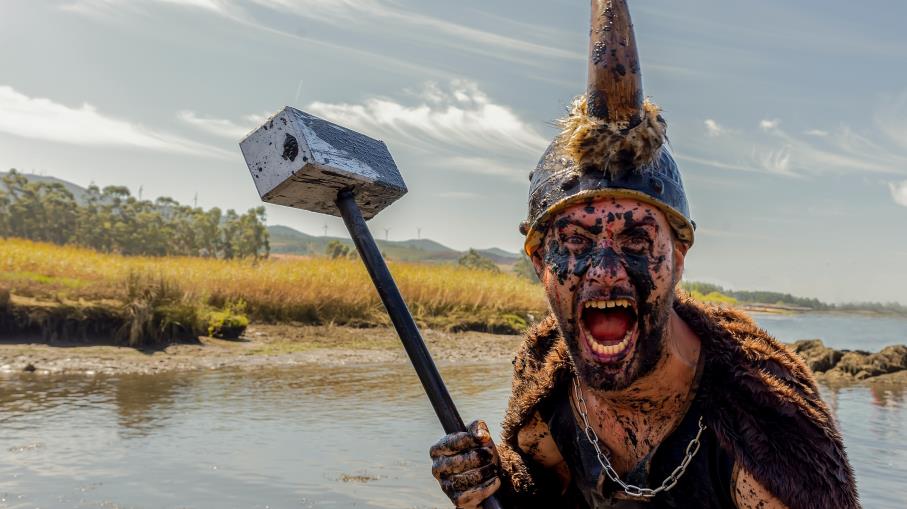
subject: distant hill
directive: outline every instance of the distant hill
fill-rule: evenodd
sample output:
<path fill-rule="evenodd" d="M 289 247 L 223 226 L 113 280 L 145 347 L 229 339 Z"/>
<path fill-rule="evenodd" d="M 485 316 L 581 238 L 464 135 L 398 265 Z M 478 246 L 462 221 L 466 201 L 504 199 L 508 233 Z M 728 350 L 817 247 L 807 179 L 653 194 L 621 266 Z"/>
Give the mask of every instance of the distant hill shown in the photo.
<path fill-rule="evenodd" d="M 434 263 L 455 262 L 466 253 L 448 247 L 429 239 L 412 239 L 400 241 L 387 241 L 376 239 L 376 242 L 383 253 L 390 259 L 401 261 Z M 338 241 L 353 248 L 353 244 L 350 239 L 326 236 L 312 236 L 289 227 L 280 225 L 269 226 L 271 253 L 307 255 L 324 255 L 327 244 L 332 241 Z M 511 265 L 519 259 L 519 255 L 497 248 L 477 250 L 481 255 L 491 259 L 496 263 L 503 265 Z"/>
<path fill-rule="evenodd" d="M 83 203 L 87 193 L 86 189 L 73 183 L 55 177 L 49 176 L 25 173 L 20 172 L 21 175 L 25 177 L 30 181 L 36 182 L 55 183 L 60 183 L 72 194 L 78 203 Z M 0 171 L 0 178 L 1 178 L 9 173 L 5 171 Z"/>

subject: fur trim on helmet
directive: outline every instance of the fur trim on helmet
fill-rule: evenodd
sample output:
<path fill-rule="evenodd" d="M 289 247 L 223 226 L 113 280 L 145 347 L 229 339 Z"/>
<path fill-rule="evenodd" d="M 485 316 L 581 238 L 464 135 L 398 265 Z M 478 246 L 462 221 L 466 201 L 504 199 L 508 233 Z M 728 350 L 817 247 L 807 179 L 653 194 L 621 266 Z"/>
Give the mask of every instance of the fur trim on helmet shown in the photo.
<path fill-rule="evenodd" d="M 558 122 L 561 126 L 567 152 L 581 169 L 588 166 L 605 167 L 612 173 L 618 171 L 621 165 L 609 165 L 608 161 L 619 161 L 632 162 L 633 167 L 637 168 L 645 166 L 654 160 L 659 150 L 666 142 L 666 123 L 660 114 L 660 108 L 649 100 L 645 101 L 641 110 L 638 124 L 633 125 L 629 122 L 609 122 L 593 116 L 589 115 L 586 96 L 581 96 L 574 101 L 569 115 Z"/>

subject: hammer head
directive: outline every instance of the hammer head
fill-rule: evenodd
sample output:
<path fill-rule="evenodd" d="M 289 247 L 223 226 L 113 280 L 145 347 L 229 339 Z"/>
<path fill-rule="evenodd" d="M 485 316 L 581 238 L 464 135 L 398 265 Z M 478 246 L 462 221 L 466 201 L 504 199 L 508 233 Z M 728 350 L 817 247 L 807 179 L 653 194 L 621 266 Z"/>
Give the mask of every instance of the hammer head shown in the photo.
<path fill-rule="evenodd" d="M 345 189 L 352 189 L 364 219 L 369 219 L 406 193 L 407 189 L 393 159 L 384 143 L 290 107 L 286 107 L 241 141 L 240 147 L 261 198 L 265 202 L 339 216 L 335 202 L 338 192 Z"/>

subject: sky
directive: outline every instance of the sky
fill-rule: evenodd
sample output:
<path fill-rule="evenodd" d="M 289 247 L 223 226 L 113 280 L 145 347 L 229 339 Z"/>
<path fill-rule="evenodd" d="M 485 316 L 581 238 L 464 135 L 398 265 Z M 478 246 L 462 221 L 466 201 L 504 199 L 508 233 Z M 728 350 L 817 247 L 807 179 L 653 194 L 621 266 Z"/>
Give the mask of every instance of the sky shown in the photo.
<path fill-rule="evenodd" d="M 523 240 L 516 227 L 526 214 L 527 177 L 556 131 L 554 122 L 585 87 L 589 7 L 588 1 L 271 0 L 0 0 L 0 167 L 55 176 L 82 185 L 126 185 L 146 198 L 169 196 L 185 203 L 245 210 L 260 203 L 237 143 L 271 114 L 289 105 L 386 141 L 408 185 L 409 194 L 369 222 L 374 233 L 398 241 L 422 235 L 458 249 L 498 247 L 518 252 Z M 645 91 L 663 110 L 697 224 L 697 241 L 687 258 L 687 279 L 715 282 L 734 289 L 770 289 L 835 301 L 907 301 L 907 33 L 903 29 L 907 6 L 902 0 L 823 0 L 736 2 L 721 0 L 637 0 L 630 3 L 640 49 Z M 268 205 L 268 220 L 313 234 L 346 235 L 339 218 Z"/>

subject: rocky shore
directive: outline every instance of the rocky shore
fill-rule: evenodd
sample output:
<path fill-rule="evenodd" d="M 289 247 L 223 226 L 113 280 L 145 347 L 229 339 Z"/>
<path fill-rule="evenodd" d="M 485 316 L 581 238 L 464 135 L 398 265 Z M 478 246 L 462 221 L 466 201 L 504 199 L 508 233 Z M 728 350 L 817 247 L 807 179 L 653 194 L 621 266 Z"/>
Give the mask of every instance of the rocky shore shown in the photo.
<path fill-rule="evenodd" d="M 800 340 L 788 346 L 804 360 L 819 380 L 829 384 L 859 382 L 882 383 L 886 382 L 907 383 L 907 346 L 903 345 L 888 346 L 876 353 L 857 350 L 836 350 L 825 345 L 820 339 Z"/>
<path fill-rule="evenodd" d="M 161 349 L 145 350 L 119 346 L 77 343 L 48 343 L 41 341 L 0 341 L 0 374 L 31 373 L 38 374 L 85 374 L 89 375 L 150 374 L 168 371 L 203 370 L 227 368 L 253 369 L 263 367 L 315 364 L 328 366 L 379 363 L 406 362 L 406 357 L 393 328 L 358 328 L 334 326 L 252 325 L 241 340 L 226 340 L 204 337 L 196 344 L 173 344 Z M 833 349 L 823 344 L 821 340 L 801 340 L 787 346 L 803 358 L 820 382 L 836 385 L 858 383 L 890 383 L 907 384 L 907 345 L 889 346 L 876 353 Z M 472 332 L 451 333 L 426 329 L 423 334 L 437 364 L 510 363 L 522 337 Z"/>

